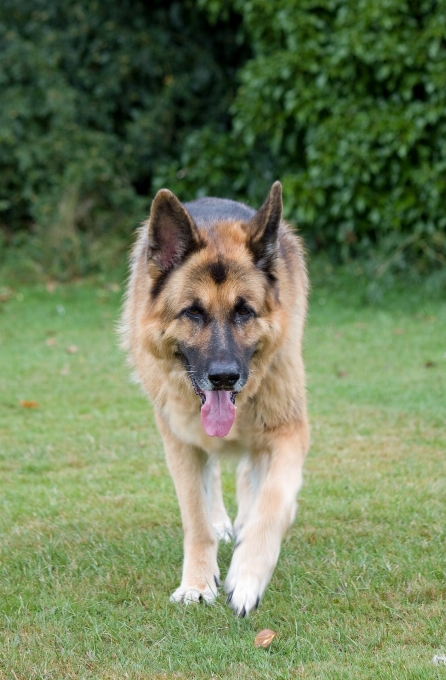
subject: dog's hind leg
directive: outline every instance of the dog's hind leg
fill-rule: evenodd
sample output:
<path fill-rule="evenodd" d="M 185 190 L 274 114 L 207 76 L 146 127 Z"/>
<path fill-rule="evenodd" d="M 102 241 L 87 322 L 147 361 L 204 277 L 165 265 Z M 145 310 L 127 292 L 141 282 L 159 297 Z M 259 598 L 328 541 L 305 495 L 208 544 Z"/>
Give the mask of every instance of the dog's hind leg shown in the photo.
<path fill-rule="evenodd" d="M 210 603 L 216 598 L 219 579 L 219 571 L 217 563 L 217 539 L 211 521 L 205 489 L 206 484 L 208 457 L 201 449 L 183 443 L 174 436 L 161 416 L 157 415 L 157 423 L 162 434 L 167 463 L 176 489 L 181 515 L 184 533 L 184 558 L 181 585 L 171 596 L 171 601 L 178 602 L 204 601 Z"/>
<path fill-rule="evenodd" d="M 206 488 L 209 501 L 212 524 L 218 539 L 227 542 L 231 542 L 233 535 L 233 531 L 232 524 L 225 508 L 222 493 L 220 464 L 218 458 L 211 456 L 208 463 L 208 478 Z"/>
<path fill-rule="evenodd" d="M 236 493 L 238 510 L 236 518 L 234 522 L 234 536 L 237 543 L 243 527 L 248 519 L 249 515 L 255 495 L 255 474 L 251 458 L 244 457 L 240 462 L 237 468 Z"/>
<path fill-rule="evenodd" d="M 279 556 L 281 543 L 284 533 L 294 518 L 296 506 L 296 496 L 302 484 L 302 469 L 309 442 L 308 424 L 304 421 L 290 431 L 269 433 L 269 450 L 253 459 L 253 465 L 260 464 L 260 484 L 247 519 L 237 536 L 237 542 L 225 584 L 228 600 L 237 614 L 243 616 L 257 606 L 271 577 Z"/>

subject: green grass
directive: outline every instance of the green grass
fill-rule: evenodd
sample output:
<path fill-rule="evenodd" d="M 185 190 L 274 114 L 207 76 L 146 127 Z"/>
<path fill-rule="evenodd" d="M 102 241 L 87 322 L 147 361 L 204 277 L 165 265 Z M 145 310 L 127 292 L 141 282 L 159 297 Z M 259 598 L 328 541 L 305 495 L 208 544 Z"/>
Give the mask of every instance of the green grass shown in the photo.
<path fill-rule="evenodd" d="M 258 613 L 239 621 L 225 605 L 222 594 L 214 606 L 174 606 L 167 599 L 179 582 L 182 556 L 182 534 L 177 504 L 150 406 L 132 383 L 114 336 L 120 293 L 80 282 L 48 292 L 42 285 L 17 291 L 0 307 L 0 531 L 0 678 L 11 680 L 55 679 L 238 678 L 403 679 L 446 678 L 446 667 L 433 665 L 433 655 L 446 653 L 445 413 L 446 401 L 446 305 L 414 291 L 395 293 L 379 307 L 361 305 L 360 283 L 353 292 L 330 277 L 313 291 L 305 348 L 312 429 L 312 442 L 297 519 L 286 538 L 279 563 Z M 268 650 L 253 648 L 255 633 L 267 626 L 279 634 Z M 233 466 L 225 466 L 224 485 L 228 508 L 234 514 Z M 222 546 L 219 559 L 224 577 L 230 561 L 231 546 Z M 19 400 L 36 400 L 38 408 L 24 408 Z M 72 345 L 79 347 L 75 354 L 65 350 Z"/>

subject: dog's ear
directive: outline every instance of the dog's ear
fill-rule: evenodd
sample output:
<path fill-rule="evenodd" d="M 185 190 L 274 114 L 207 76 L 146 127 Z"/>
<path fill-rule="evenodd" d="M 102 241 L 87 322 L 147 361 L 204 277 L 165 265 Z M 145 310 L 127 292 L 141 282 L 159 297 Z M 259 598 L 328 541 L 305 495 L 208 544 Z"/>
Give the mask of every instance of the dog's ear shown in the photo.
<path fill-rule="evenodd" d="M 265 201 L 262 206 L 246 226 L 248 234 L 248 246 L 253 254 L 257 266 L 269 274 L 272 270 L 273 264 L 277 253 L 278 245 L 278 232 L 282 214 L 282 187 L 280 182 L 276 181 L 272 186 L 270 191 Z"/>
<path fill-rule="evenodd" d="M 153 264 L 152 274 L 164 275 L 183 262 L 186 257 L 202 246 L 198 231 L 194 222 L 188 212 L 172 192 L 166 189 L 162 189 L 157 192 L 152 204 L 148 225 L 149 235 L 148 261 Z"/>

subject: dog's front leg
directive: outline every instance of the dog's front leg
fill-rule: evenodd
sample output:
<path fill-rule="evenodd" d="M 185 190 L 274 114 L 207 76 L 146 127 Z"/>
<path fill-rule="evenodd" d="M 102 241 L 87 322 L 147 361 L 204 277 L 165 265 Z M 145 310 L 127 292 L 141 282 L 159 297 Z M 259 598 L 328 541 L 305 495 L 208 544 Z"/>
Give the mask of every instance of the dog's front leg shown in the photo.
<path fill-rule="evenodd" d="M 208 474 L 207 469 L 208 457 L 202 450 L 182 442 L 173 435 L 162 418 L 157 417 L 158 425 L 162 434 L 167 463 L 174 482 L 180 509 L 184 533 L 184 559 L 181 585 L 171 596 L 171 601 L 178 602 L 205 601 L 209 603 L 216 598 L 219 573 L 217 562 L 217 537 L 211 524 L 205 486 Z"/>
<path fill-rule="evenodd" d="M 243 616 L 257 606 L 271 577 L 279 556 L 281 543 L 284 533 L 294 518 L 296 505 L 296 496 L 302 484 L 302 469 L 308 446 L 308 424 L 304 421 L 290 431 L 279 433 L 271 433 L 269 437 L 270 451 L 257 457 L 257 465 L 264 470 L 258 490 L 249 514 L 237 537 L 237 541 L 225 586 L 230 604 L 238 615 Z M 253 464 L 255 467 L 256 461 L 254 456 Z"/>

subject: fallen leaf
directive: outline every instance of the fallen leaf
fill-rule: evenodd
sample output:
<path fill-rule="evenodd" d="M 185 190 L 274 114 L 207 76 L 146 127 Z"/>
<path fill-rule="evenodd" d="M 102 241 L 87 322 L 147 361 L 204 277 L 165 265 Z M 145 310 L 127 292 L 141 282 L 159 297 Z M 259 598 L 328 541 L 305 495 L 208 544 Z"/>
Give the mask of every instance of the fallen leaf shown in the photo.
<path fill-rule="evenodd" d="M 337 376 L 340 378 L 347 377 L 348 375 L 348 373 L 346 371 L 342 370 L 338 370 L 337 372 Z"/>
<path fill-rule="evenodd" d="M 47 292 L 49 293 L 53 293 L 55 291 L 56 287 L 56 283 L 53 281 L 48 281 L 45 287 Z"/>
<path fill-rule="evenodd" d="M 49 337 L 45 342 L 46 345 L 49 346 L 53 346 L 57 345 L 57 339 L 53 337 Z"/>
<path fill-rule="evenodd" d="M 39 403 L 35 401 L 29 400 L 20 400 L 20 405 L 25 408 L 37 408 L 39 407 Z"/>
<path fill-rule="evenodd" d="M 13 297 L 14 293 L 13 289 L 9 287 L 5 287 L 7 288 L 0 288 L 0 301 L 2 302 L 6 302 L 12 297 Z"/>
<path fill-rule="evenodd" d="M 78 347 L 75 345 L 71 345 L 73 346 L 70 346 L 66 349 L 67 353 L 72 354 L 78 352 Z"/>
<path fill-rule="evenodd" d="M 436 366 L 436 363 L 432 361 L 426 361 L 424 365 L 425 368 L 431 368 Z"/>
<path fill-rule="evenodd" d="M 254 647 L 258 647 L 267 648 L 269 647 L 273 640 L 277 635 L 277 633 L 269 629 L 264 629 L 257 634 L 254 640 Z"/>

